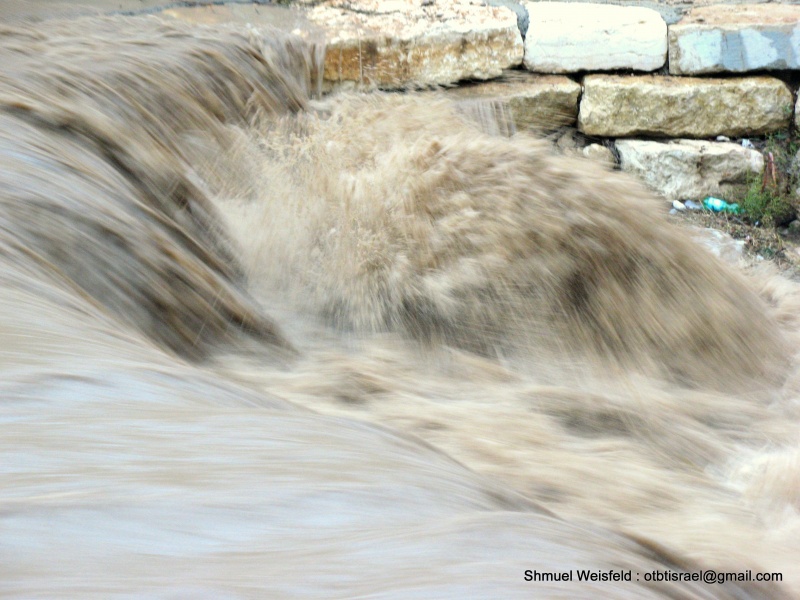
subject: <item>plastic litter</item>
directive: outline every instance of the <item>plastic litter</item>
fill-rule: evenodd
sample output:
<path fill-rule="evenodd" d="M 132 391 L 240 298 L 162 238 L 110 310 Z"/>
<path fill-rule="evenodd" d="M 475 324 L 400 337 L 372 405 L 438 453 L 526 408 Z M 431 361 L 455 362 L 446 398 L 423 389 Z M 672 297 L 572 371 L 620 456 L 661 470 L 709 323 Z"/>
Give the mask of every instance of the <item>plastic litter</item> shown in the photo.
<path fill-rule="evenodd" d="M 684 211 L 686 210 L 686 206 L 681 202 L 675 199 L 672 203 L 673 208 L 678 211 Z"/>
<path fill-rule="evenodd" d="M 742 212 L 738 204 L 734 203 L 729 203 L 722 199 L 709 196 L 702 201 L 702 204 L 705 208 L 714 212 L 726 212 L 734 214 L 738 214 Z"/>
<path fill-rule="evenodd" d="M 704 207 L 701 203 L 691 200 L 685 200 L 684 203 L 685 207 L 690 210 L 700 210 Z"/>
<path fill-rule="evenodd" d="M 741 142 L 741 146 L 744 148 L 751 149 L 755 149 L 755 147 L 752 142 L 748 139 L 742 139 Z"/>

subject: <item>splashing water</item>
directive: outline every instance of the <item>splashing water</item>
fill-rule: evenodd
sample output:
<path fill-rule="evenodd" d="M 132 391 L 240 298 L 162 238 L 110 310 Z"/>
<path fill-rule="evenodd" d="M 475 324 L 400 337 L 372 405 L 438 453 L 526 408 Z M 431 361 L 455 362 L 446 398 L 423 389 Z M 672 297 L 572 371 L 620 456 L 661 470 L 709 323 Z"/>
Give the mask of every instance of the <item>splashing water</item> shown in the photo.
<path fill-rule="evenodd" d="M 0 29 L 0 393 L 0 594 L 7 597 L 396 597 L 775 598 L 800 596 L 800 465 L 797 357 L 800 297 L 797 284 L 768 269 L 727 267 L 658 215 L 650 196 L 630 180 L 582 160 L 553 156 L 544 143 L 512 130 L 493 110 L 460 107 L 438 97 L 382 94 L 308 99 L 320 73 L 317 50 L 277 31 L 191 27 L 150 17 L 63 20 Z M 783 572 L 783 583 L 715 585 L 643 581 L 653 570 L 699 570 Z M 525 582 L 524 571 L 623 569 L 633 573 L 633 582 Z"/>

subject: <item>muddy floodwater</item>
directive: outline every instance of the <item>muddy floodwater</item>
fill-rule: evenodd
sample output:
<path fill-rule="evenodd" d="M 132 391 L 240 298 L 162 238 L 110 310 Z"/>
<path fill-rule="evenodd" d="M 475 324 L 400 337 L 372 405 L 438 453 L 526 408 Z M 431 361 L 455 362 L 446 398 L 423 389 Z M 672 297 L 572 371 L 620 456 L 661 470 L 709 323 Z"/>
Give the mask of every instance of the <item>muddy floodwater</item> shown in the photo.
<path fill-rule="evenodd" d="M 14 598 L 800 598 L 800 287 L 768 265 L 726 265 L 663 217 L 659 203 L 634 181 L 590 162 L 553 155 L 548 145 L 525 134 L 504 137 L 492 111 L 468 110 L 430 94 L 319 95 L 320 48 L 276 29 L 189 24 L 145 14 L 19 20 L 10 3 L 0 35 L 0 597 Z M 678 579 L 712 571 L 754 581 L 701 582 Z M 533 574 L 572 572 L 572 581 L 537 581 Z M 630 581 L 580 580 L 586 570 Z"/>

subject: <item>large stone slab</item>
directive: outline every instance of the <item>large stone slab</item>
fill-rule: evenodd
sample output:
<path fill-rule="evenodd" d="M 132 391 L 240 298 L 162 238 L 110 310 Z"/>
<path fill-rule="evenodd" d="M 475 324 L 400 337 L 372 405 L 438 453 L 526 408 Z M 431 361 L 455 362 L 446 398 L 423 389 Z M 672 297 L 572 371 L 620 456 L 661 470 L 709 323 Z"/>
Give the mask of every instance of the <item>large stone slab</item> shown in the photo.
<path fill-rule="evenodd" d="M 521 64 L 524 50 L 515 12 L 507 8 L 472 4 L 464 0 L 440 0 L 434 3 L 423 0 L 413 0 L 402 2 L 330 2 L 311 7 L 305 15 L 313 24 L 324 29 L 326 37 L 325 80 L 332 83 L 352 82 L 362 87 L 389 89 L 446 84 L 466 79 L 488 79 L 500 76 L 504 69 Z"/>
<path fill-rule="evenodd" d="M 636 175 L 652 189 L 670 200 L 694 199 L 699 200 L 710 195 L 731 198 L 741 194 L 744 190 L 749 175 L 761 173 L 764 163 L 763 157 L 758 151 L 744 148 L 734 143 L 701 141 L 697 140 L 675 140 L 664 143 L 654 141 L 634 140 L 617 140 L 616 145 L 620 159 L 620 166 L 622 170 Z"/>
<path fill-rule="evenodd" d="M 502 79 L 473 85 L 457 87 L 446 91 L 445 94 L 456 101 L 468 102 L 473 100 L 481 102 L 492 102 L 498 104 L 500 108 L 511 120 L 518 130 L 532 129 L 542 131 L 552 130 L 576 123 L 578 111 L 578 101 L 581 91 L 580 84 L 564 76 L 548 75 L 538 75 L 521 71 L 508 72 Z"/>
<path fill-rule="evenodd" d="M 793 98 L 788 86 L 780 80 L 770 77 L 756 77 L 723 79 L 653 76 L 628 77 L 607 75 L 590 75 L 583 78 L 584 89 L 579 112 L 579 127 L 585 134 L 609 137 L 629 137 L 641 135 L 706 138 L 720 135 L 737 136 L 765 134 L 789 127 Z"/>
<path fill-rule="evenodd" d="M 738 73 L 759 70 L 775 70 L 800 69 L 800 6 L 768 4 L 764 5 L 718 5 L 694 8 L 678 23 L 669 28 L 669 69 L 671 74 L 703 74 L 729 72 Z"/>
<path fill-rule="evenodd" d="M 667 25 L 657 11 L 647 8 L 585 3 L 525 2 L 529 15 L 529 23 L 525 39 L 525 65 L 530 71 L 546 73 L 564 73 L 626 69 L 645 71 L 657 70 L 665 64 L 667 56 Z"/>

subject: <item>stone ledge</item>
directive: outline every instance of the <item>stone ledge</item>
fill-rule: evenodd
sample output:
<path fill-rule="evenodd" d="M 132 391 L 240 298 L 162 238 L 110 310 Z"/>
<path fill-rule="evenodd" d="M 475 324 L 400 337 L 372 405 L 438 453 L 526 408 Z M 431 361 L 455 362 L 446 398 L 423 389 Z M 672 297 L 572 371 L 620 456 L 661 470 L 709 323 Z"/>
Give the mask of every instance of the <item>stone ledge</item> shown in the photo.
<path fill-rule="evenodd" d="M 616 144 L 622 170 L 636 175 L 652 189 L 670 200 L 701 199 L 710 195 L 734 197 L 743 191 L 748 175 L 761 173 L 764 163 L 762 155 L 754 150 L 746 149 L 735 143 L 713 142 L 694 140 L 673 140 L 666 143 L 640 140 L 618 140 Z"/>
<path fill-rule="evenodd" d="M 572 73 L 580 71 L 606 71 L 620 69 L 632 69 L 638 71 L 653 71 L 662 67 L 667 59 L 667 25 L 657 12 L 648 8 L 617 6 L 605 4 L 581 4 L 579 11 L 576 4 L 552 2 L 525 2 L 529 20 L 525 41 L 525 65 L 529 70 L 540 73 Z"/>
<path fill-rule="evenodd" d="M 584 71 L 602 71 L 624 69 L 643 71 L 655 71 L 665 64 L 667 56 L 667 26 L 659 14 L 652 9 L 639 7 L 628 7 L 600 4 L 582 4 L 547 2 L 525 2 L 529 17 L 529 23 L 525 39 L 525 67 L 532 71 L 546 73 L 568 73 Z"/>
<path fill-rule="evenodd" d="M 669 28 L 669 73 L 689 75 L 721 73 L 725 72 L 736 73 L 759 70 L 800 69 L 800 6 L 770 4 L 766 5 L 720 5 L 694 8 L 678 23 Z"/>
<path fill-rule="evenodd" d="M 410 2 L 389 2 L 376 4 L 375 11 L 360 10 L 356 11 L 340 8 L 333 3 L 313 7 L 305 14 L 309 21 L 325 31 L 327 49 L 324 68 L 324 79 L 331 83 L 354 82 L 360 86 L 392 89 L 453 83 L 465 79 L 489 79 L 500 76 L 503 70 L 521 64 L 524 51 L 515 13 L 507 8 L 474 5 L 457 0 L 429 5 L 418 0 Z"/>
<path fill-rule="evenodd" d="M 496 102 L 511 119 L 518 130 L 531 129 L 541 131 L 551 130 L 576 123 L 578 112 L 578 101 L 581 91 L 581 85 L 565 76 L 545 75 L 537 75 L 523 72 L 510 72 L 502 79 L 479 84 L 455 88 L 444 92 L 449 98 L 459 101 L 479 100 Z"/>
<path fill-rule="evenodd" d="M 705 138 L 721 135 L 733 136 L 761 135 L 789 127 L 792 110 L 792 94 L 784 82 L 771 77 L 757 77 L 726 79 L 692 78 L 660 76 L 645 76 L 629 77 L 609 75 L 589 75 L 584 78 L 584 91 L 579 110 L 579 128 L 588 135 L 611 137 L 628 137 L 642 135 Z"/>

